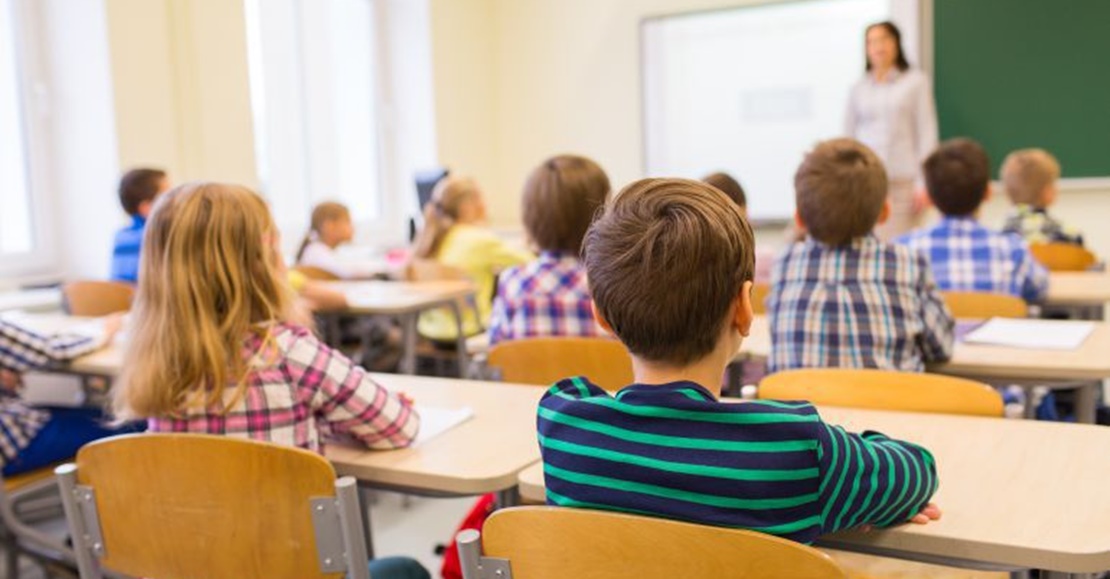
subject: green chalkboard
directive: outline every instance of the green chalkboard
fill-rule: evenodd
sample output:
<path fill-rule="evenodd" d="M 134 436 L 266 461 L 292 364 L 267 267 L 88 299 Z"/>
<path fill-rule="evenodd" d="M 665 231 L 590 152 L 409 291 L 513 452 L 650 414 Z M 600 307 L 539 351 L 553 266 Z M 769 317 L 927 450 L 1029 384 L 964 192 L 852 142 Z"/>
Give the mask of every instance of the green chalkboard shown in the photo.
<path fill-rule="evenodd" d="M 935 91 L 942 138 L 969 136 L 981 141 L 990 153 L 995 172 L 1005 155 L 1014 149 L 1035 146 L 1049 150 L 1060 159 L 1064 177 L 1110 177 L 1110 0 L 934 0 Z"/>

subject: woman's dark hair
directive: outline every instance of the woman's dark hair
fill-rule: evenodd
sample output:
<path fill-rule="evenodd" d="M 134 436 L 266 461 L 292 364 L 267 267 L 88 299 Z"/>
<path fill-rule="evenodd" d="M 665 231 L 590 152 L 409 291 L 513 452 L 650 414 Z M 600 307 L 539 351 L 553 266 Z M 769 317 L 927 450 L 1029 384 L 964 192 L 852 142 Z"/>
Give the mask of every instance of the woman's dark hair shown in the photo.
<path fill-rule="evenodd" d="M 884 21 L 867 26 L 865 33 L 865 70 L 870 71 L 872 66 L 866 54 L 866 35 L 873 29 L 879 27 L 884 29 L 894 40 L 897 50 L 897 54 L 895 60 L 895 65 L 900 71 L 904 71 L 910 68 L 910 65 L 906 58 L 902 43 L 902 37 L 899 29 L 892 21 Z"/>

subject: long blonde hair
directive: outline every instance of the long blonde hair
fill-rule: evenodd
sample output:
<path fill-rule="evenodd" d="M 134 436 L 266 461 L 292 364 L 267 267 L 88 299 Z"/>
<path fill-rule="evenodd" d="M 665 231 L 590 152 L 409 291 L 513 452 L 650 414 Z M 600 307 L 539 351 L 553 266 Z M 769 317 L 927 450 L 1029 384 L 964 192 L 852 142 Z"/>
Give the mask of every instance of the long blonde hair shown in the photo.
<path fill-rule="evenodd" d="M 146 228 L 140 260 L 139 283 L 130 323 L 130 332 L 122 373 L 114 392 L 114 408 L 118 419 L 170 416 L 191 407 L 219 408 L 224 411 L 238 403 L 245 393 L 248 366 L 242 355 L 244 340 L 253 335 L 267 342 L 269 335 L 265 322 L 290 319 L 292 294 L 276 244 L 277 231 L 265 201 L 246 187 L 215 183 L 187 183 L 160 196 Z M 225 390 L 235 384 L 235 395 L 224 405 Z"/>
<path fill-rule="evenodd" d="M 481 194 L 474 179 L 459 177 L 447 177 L 440 181 L 433 190 L 432 199 L 423 207 L 424 219 L 424 227 L 415 240 L 414 257 L 422 259 L 434 259 L 438 254 L 441 244 L 450 230 L 458 221 L 461 207 L 464 202 Z"/>
<path fill-rule="evenodd" d="M 300 262 L 306 249 L 313 239 L 319 235 L 325 223 L 335 220 L 342 219 L 350 220 L 350 213 L 348 208 L 344 205 L 337 202 L 326 201 L 320 203 L 315 206 L 311 214 L 310 229 L 306 234 L 296 254 L 295 262 Z"/>

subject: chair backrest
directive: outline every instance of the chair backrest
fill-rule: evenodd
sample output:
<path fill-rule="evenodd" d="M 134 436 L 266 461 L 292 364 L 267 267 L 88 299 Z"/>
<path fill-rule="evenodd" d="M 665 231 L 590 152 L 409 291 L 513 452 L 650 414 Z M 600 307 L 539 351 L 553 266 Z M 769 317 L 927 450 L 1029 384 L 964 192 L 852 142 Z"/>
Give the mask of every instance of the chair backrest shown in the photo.
<path fill-rule="evenodd" d="M 788 577 L 797 579 L 820 578 L 833 579 L 847 576 L 825 553 L 799 543 L 757 532 L 701 525 L 664 519 L 595 510 L 531 506 L 503 509 L 495 512 L 485 523 L 478 542 L 479 533 L 473 530 L 460 532 L 458 540 L 465 579 L 477 578 L 478 567 L 499 564 L 487 558 L 508 559 L 512 579 L 669 579 L 677 577 L 688 579 L 714 579 L 724 577 L 755 579 Z M 496 571 L 482 576 L 497 576 Z"/>
<path fill-rule="evenodd" d="M 1091 252 L 1079 245 L 1064 243 L 1035 243 L 1030 245 L 1030 250 L 1034 257 L 1038 261 L 1051 271 L 1084 271 L 1089 269 L 1096 263 L 1097 259 Z"/>
<path fill-rule="evenodd" d="M 828 369 L 801 369 L 778 372 L 764 378 L 758 387 L 758 397 L 762 399 L 787 400 L 804 400 L 819 405 L 839 406 L 855 408 L 998 417 L 1003 416 L 1003 402 L 999 393 L 986 384 L 966 379 L 934 374 L 897 372 L 884 370 L 832 368 Z"/>
<path fill-rule="evenodd" d="M 125 312 L 130 309 L 135 293 L 134 287 L 125 283 L 109 281 L 78 281 L 66 283 L 62 288 L 64 309 L 68 314 L 76 316 L 102 316 L 120 312 Z"/>
<path fill-rule="evenodd" d="M 553 337 L 549 338 L 530 338 L 500 342 L 490 349 L 487 360 L 487 366 L 500 371 L 500 379 L 507 382 L 543 385 L 550 385 L 561 379 L 579 375 L 586 376 L 590 381 L 607 390 L 618 390 L 633 383 L 633 378 L 631 358 L 626 348 L 618 340 L 606 338 Z"/>
<path fill-rule="evenodd" d="M 1019 297 L 1007 294 L 982 292 L 948 291 L 941 294 L 949 310 L 955 318 L 965 318 L 985 319 L 993 317 L 1016 318 L 1023 318 L 1028 316 L 1028 305 Z"/>
<path fill-rule="evenodd" d="M 343 577 L 346 569 L 355 577 L 368 578 L 366 551 L 354 479 L 347 477 L 336 482 L 334 468 L 321 456 L 296 448 L 226 437 L 189 434 L 142 434 L 111 437 L 82 447 L 74 464 L 59 466 L 57 472 L 82 579 L 100 576 L 99 566 L 131 576 L 170 579 L 217 577 L 258 577 L 292 579 Z M 101 537 L 90 536 L 88 529 L 98 529 Z"/>
<path fill-rule="evenodd" d="M 404 272 L 406 281 L 416 282 L 429 281 L 460 280 L 470 280 L 469 275 L 460 268 L 443 264 L 433 259 L 413 259 L 406 266 Z"/>
<path fill-rule="evenodd" d="M 766 314 L 766 301 L 770 291 L 770 285 L 767 283 L 754 283 L 752 287 L 752 293 L 751 297 L 753 313 L 758 315 L 762 314 Z"/>
<path fill-rule="evenodd" d="M 341 279 L 339 276 L 327 270 L 314 266 L 302 265 L 298 265 L 291 268 L 295 271 L 301 274 L 310 280 L 323 281 L 336 281 Z"/>

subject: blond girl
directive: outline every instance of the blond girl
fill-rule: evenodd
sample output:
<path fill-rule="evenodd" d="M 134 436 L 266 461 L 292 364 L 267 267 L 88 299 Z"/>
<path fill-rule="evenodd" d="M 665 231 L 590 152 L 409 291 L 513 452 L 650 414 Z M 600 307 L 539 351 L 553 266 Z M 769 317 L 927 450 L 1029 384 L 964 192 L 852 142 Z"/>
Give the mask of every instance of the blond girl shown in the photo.
<path fill-rule="evenodd" d="M 468 308 L 464 317 L 464 332 L 468 335 L 480 333 L 490 317 L 490 311 L 497 273 L 507 267 L 522 264 L 535 258 L 530 252 L 512 247 L 482 225 L 486 219 L 486 210 L 482 192 L 472 178 L 448 177 L 438 183 L 433 192 L 432 199 L 424 208 L 424 227 L 415 241 L 414 258 L 432 260 L 462 270 L 477 286 L 478 319 Z M 456 338 L 456 324 L 450 310 L 438 310 L 422 314 L 419 325 L 420 333 L 435 340 L 450 341 Z"/>
<path fill-rule="evenodd" d="M 351 216 L 348 208 L 340 203 L 327 201 L 317 204 L 312 212 L 309 231 L 302 242 L 294 260 L 299 265 L 315 267 L 329 272 L 342 279 L 365 278 L 379 273 L 376 269 L 355 263 L 346 262 L 340 259 L 336 252 L 337 247 L 352 240 L 354 232 Z"/>
<path fill-rule="evenodd" d="M 222 434 L 280 443 L 321 452 L 323 432 L 354 438 L 370 448 L 385 449 L 410 445 L 420 424 L 410 402 L 375 383 L 364 370 L 324 344 L 305 328 L 289 322 L 292 296 L 280 257 L 278 234 L 264 200 L 244 187 L 214 183 L 191 183 L 176 188 L 160 197 L 148 226 L 123 373 L 114 396 L 118 416 L 148 419 L 149 430 Z"/>

